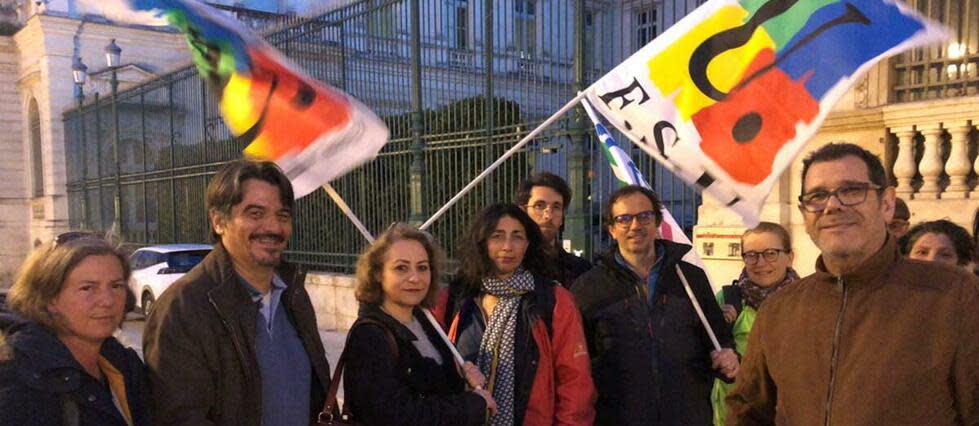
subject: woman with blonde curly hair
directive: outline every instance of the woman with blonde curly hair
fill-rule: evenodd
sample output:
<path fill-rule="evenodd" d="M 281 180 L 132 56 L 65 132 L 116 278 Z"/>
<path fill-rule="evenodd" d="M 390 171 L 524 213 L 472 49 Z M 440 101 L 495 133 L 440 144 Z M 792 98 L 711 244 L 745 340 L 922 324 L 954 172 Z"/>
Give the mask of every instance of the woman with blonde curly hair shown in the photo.
<path fill-rule="evenodd" d="M 90 233 L 69 232 L 35 250 L 21 267 L 7 299 L 11 312 L 0 317 L 0 405 L 0 425 L 45 424 L 107 425 L 151 425 L 149 391 L 143 363 L 134 350 L 125 347 L 112 336 L 122 322 L 130 292 L 127 284 L 131 270 L 126 256 L 102 238 Z"/>
<path fill-rule="evenodd" d="M 395 223 L 358 259 L 355 296 L 361 305 L 358 319 L 351 328 L 342 357 L 345 363 L 344 384 L 346 403 L 355 421 L 369 425 L 478 425 L 483 423 L 488 409 L 495 410 L 493 399 L 482 387 L 486 380 L 472 363 L 463 365 L 465 380 L 458 372 L 451 350 L 422 310 L 433 305 L 436 296 L 443 258 L 441 250 L 429 235 L 405 223 Z M 466 391 L 467 381 L 472 390 Z"/>

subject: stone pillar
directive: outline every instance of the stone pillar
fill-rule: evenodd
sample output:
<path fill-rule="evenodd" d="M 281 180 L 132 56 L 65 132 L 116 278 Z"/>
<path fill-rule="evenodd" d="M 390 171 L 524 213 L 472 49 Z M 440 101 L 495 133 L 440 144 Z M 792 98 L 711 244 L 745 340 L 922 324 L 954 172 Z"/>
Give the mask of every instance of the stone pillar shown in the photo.
<path fill-rule="evenodd" d="M 944 169 L 939 150 L 940 137 L 943 131 L 939 125 L 933 125 L 917 126 L 924 137 L 924 144 L 923 155 L 919 167 L 919 171 L 922 175 L 923 183 L 917 194 L 915 195 L 914 199 L 939 199 L 941 190 L 938 184 L 939 179 Z"/>
<path fill-rule="evenodd" d="M 967 178 L 972 169 L 972 164 L 970 164 L 968 157 L 968 135 L 971 128 L 968 122 L 957 122 L 959 123 L 944 124 L 951 136 L 951 151 L 948 159 L 945 165 L 945 170 L 950 178 L 950 183 L 942 197 L 944 199 L 962 199 L 967 198 L 969 189 L 966 183 Z"/>
<path fill-rule="evenodd" d="M 915 135 L 915 129 L 911 126 L 892 129 L 898 139 L 898 152 L 892 172 L 897 181 L 897 186 L 896 191 L 898 196 L 909 200 L 913 191 L 911 183 L 917 169 L 914 159 L 913 150 L 913 139 Z"/>

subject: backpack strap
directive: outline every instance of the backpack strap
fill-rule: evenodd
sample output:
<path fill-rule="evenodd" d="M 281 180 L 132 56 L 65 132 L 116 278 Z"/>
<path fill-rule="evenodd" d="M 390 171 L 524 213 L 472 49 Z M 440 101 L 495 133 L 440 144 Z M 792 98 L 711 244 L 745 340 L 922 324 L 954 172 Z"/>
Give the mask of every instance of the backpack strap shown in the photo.
<path fill-rule="evenodd" d="M 79 426 L 80 418 L 80 413 L 78 405 L 71 397 L 68 393 L 61 393 L 60 397 L 62 404 L 63 426 Z"/>
<path fill-rule="evenodd" d="M 348 332 L 343 351 L 338 359 L 322 411 L 318 414 L 317 418 L 320 423 L 328 424 L 334 420 L 338 403 L 336 397 L 342 378 L 347 351 L 349 347 L 349 340 L 354 329 L 361 324 L 373 324 L 383 330 L 387 339 L 389 346 L 397 358 L 399 353 L 398 346 L 392 332 L 385 327 L 381 322 L 370 318 L 358 318 Z M 350 414 L 348 409 L 345 405 L 341 417 L 343 419 L 350 419 Z"/>
<path fill-rule="evenodd" d="M 735 309 L 737 314 L 739 315 L 743 309 L 743 301 L 741 289 L 739 286 L 733 284 L 731 285 L 722 286 L 722 292 L 725 304 L 732 305 Z"/>

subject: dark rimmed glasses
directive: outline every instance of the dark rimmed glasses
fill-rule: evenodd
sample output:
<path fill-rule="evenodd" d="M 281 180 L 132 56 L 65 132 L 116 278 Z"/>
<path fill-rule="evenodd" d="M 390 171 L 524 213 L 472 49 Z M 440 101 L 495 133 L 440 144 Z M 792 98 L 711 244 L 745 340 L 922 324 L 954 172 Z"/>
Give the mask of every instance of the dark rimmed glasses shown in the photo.
<path fill-rule="evenodd" d="M 539 215 L 543 215 L 546 211 L 550 210 L 551 214 L 558 214 L 562 213 L 563 209 L 563 205 L 559 203 L 555 203 L 549 204 L 543 201 L 539 201 L 533 204 L 529 204 L 525 206 L 528 210 L 532 210 Z"/>
<path fill-rule="evenodd" d="M 626 228 L 630 226 L 634 219 L 637 220 L 640 225 L 647 225 L 652 222 L 655 217 L 655 212 L 651 210 L 644 211 L 634 214 L 624 214 L 613 217 L 613 220 L 616 225 L 622 228 Z"/>
<path fill-rule="evenodd" d="M 824 211 L 829 202 L 830 198 L 835 197 L 844 206 L 850 207 L 861 203 L 866 200 L 868 192 L 872 189 L 879 192 L 883 190 L 882 186 L 870 183 L 854 183 L 844 185 L 833 191 L 818 190 L 798 196 L 799 201 L 803 209 L 811 213 L 819 213 Z"/>
<path fill-rule="evenodd" d="M 744 252 L 741 256 L 745 264 L 750 265 L 756 264 L 760 258 L 764 258 L 765 261 L 770 263 L 776 261 L 780 253 L 788 253 L 790 250 L 771 248 L 760 251 L 752 251 Z"/>

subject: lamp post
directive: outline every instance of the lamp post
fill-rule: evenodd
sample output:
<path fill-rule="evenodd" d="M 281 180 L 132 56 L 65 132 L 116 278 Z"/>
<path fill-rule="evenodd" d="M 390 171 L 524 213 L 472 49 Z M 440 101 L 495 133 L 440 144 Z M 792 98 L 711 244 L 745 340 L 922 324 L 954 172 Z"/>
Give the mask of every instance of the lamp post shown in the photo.
<path fill-rule="evenodd" d="M 82 169 L 81 180 L 82 184 L 81 189 L 81 202 L 82 206 L 81 219 L 81 228 L 88 229 L 88 220 L 87 215 L 88 211 L 86 182 L 87 178 L 87 161 L 86 157 L 87 149 L 85 138 L 86 138 L 85 120 L 83 112 L 84 88 L 88 76 L 87 71 L 88 67 L 83 63 L 81 57 L 76 56 L 72 65 L 72 75 L 75 86 L 75 97 L 77 105 L 78 117 L 81 129 L 81 143 Z"/>
<path fill-rule="evenodd" d="M 108 45 L 104 48 L 107 66 L 111 71 L 110 85 L 111 89 L 111 106 L 113 118 L 114 133 L 113 148 L 113 157 L 115 165 L 115 188 L 113 200 L 114 218 L 113 217 L 112 229 L 121 240 L 124 234 L 122 227 L 121 214 L 121 173 L 119 149 L 120 140 L 119 133 L 119 124 L 117 104 L 118 81 L 117 76 L 117 71 L 120 61 L 122 49 L 115 42 L 113 38 Z"/>

